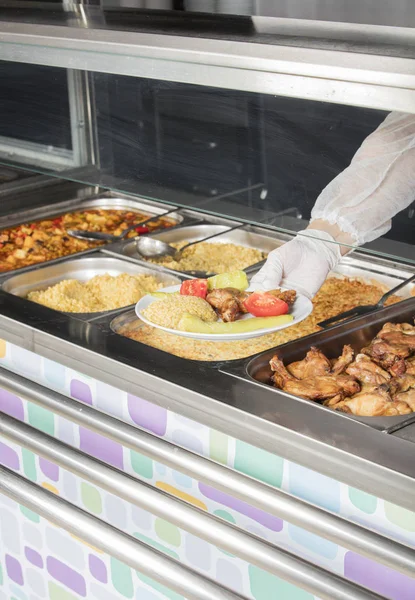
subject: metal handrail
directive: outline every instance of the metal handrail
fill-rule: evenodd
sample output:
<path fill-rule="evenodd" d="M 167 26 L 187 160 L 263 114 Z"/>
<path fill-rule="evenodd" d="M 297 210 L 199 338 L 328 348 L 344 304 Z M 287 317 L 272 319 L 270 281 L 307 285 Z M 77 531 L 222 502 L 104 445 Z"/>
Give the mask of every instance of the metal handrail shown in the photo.
<path fill-rule="evenodd" d="M 120 444 L 228 494 L 257 508 L 282 519 L 402 573 L 413 577 L 415 552 L 404 545 L 349 521 L 252 478 L 179 447 L 73 399 L 48 389 L 25 378 L 0 368 L 0 386 L 6 390 L 91 430 Z"/>
<path fill-rule="evenodd" d="M 136 570 L 191 600 L 246 600 L 246 597 L 234 592 L 189 568 L 182 565 L 178 560 L 167 556 L 66 501 L 47 490 L 0 465 L 0 493 L 22 504 L 53 523 L 100 550 L 118 559 Z"/>
<path fill-rule="evenodd" d="M 232 554 L 245 561 L 310 592 L 325 600 L 338 600 L 379 598 L 358 585 L 292 554 L 234 526 L 225 521 L 169 495 L 114 468 L 34 428 L 3 414 L 0 418 L 0 435 L 11 441 L 28 449 L 78 476 L 139 507 Z"/>

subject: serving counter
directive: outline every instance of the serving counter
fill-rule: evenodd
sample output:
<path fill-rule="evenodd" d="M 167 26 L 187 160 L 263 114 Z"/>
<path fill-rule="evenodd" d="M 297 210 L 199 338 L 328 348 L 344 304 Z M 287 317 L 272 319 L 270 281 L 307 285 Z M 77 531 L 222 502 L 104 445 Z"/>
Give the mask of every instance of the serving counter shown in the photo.
<path fill-rule="evenodd" d="M 129 306 L 103 314 L 59 313 L 25 298 L 27 292 L 69 277 L 87 278 L 101 272 L 153 272 L 165 284 L 186 275 L 142 262 L 126 241 L 2 275 L 0 296 L 1 366 L 2 502 L 3 578 L 12 593 L 31 590 L 40 598 L 214 598 L 307 598 L 411 598 L 414 592 L 413 512 L 415 492 L 411 439 L 401 435 L 415 423 L 415 416 L 358 418 L 297 399 L 255 381 L 250 364 L 254 359 L 200 361 L 180 358 L 117 334 L 116 322 L 131 319 Z M 411 266 L 356 254 L 339 265 L 337 276 L 366 277 L 388 288 L 409 275 Z M 415 298 L 409 297 L 377 314 L 301 340 L 304 349 L 324 338 L 336 340 L 388 320 L 410 320 L 415 314 Z M 277 234 L 255 228 L 254 239 L 277 245 L 286 240 Z M 130 198 L 129 208 L 156 213 L 165 207 Z M 54 212 L 94 205 L 86 198 L 55 206 Z M 9 225 L 46 215 L 39 211 L 6 218 Z M 174 229 L 176 237 L 196 215 L 182 210 L 183 222 Z M 226 224 L 226 219 L 207 219 Z"/>
<path fill-rule="evenodd" d="M 195 273 L 145 261 L 137 254 L 134 238 L 70 249 L 70 244 L 48 247 L 24 241 L 43 219 L 62 236 L 62 215 L 85 210 L 125 210 L 157 217 L 170 210 L 168 227 L 145 233 L 175 244 L 222 231 L 222 241 L 239 246 L 234 258 L 257 257 L 244 267 L 248 276 L 257 271 L 267 253 L 292 238 L 306 223 L 317 192 L 348 163 L 354 151 L 390 110 L 414 112 L 413 30 L 298 22 L 260 17 L 213 20 L 189 18 L 198 33 L 190 37 L 169 14 L 157 13 L 156 25 L 139 11 L 122 12 L 64 3 L 64 8 L 10 7 L 0 14 L 0 56 L 6 71 L 24 63 L 33 68 L 32 95 L 40 76 L 67 88 L 68 97 L 53 114 L 41 94 L 26 142 L 0 139 L 0 164 L 11 172 L 21 166 L 39 175 L 0 186 L 0 600 L 124 600 L 237 600 L 413 600 L 415 591 L 415 412 L 391 417 L 359 417 L 295 397 L 269 385 L 269 360 L 274 353 L 284 360 L 299 360 L 313 344 L 333 358 L 348 343 L 358 352 L 387 323 L 414 323 L 415 286 L 403 288 L 390 306 L 321 332 L 318 322 L 342 310 L 346 281 L 356 294 L 347 301 L 367 305 L 415 272 L 412 206 L 390 235 L 344 257 L 334 271 L 310 318 L 299 328 L 243 343 L 185 343 L 176 336 L 156 336 L 136 318 L 133 304 L 101 312 L 65 312 L 28 300 L 27 295 L 69 279 L 84 282 L 99 274 L 151 275 L 158 286 L 171 285 L 193 277 Z M 19 231 L 21 252 L 9 261 L 4 249 Z M 228 234 L 225 229 L 240 222 L 244 227 Z"/>

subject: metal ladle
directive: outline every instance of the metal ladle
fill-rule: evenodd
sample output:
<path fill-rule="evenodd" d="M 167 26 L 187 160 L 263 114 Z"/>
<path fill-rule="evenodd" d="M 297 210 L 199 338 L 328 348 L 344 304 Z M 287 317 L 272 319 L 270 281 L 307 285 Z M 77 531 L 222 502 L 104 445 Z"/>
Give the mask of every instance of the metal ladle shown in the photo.
<path fill-rule="evenodd" d="M 67 230 L 68 235 L 80 239 L 90 241 L 101 241 L 114 242 L 123 240 L 129 232 L 143 226 L 152 221 L 161 217 L 164 217 L 181 209 L 176 207 L 158 215 L 154 215 L 139 223 L 137 223 L 128 227 L 119 235 L 110 234 L 110 233 L 86 231 L 82 230 L 75 230 L 71 229 Z"/>
<path fill-rule="evenodd" d="M 179 250 L 167 243 L 150 237 L 144 237 L 136 239 L 136 250 L 145 258 L 158 258 L 164 256 L 169 256 L 176 257 L 182 253 L 187 248 L 191 246 L 208 240 L 246 226 L 246 223 L 241 223 L 237 225 L 220 232 L 189 243 L 184 246 Z"/>

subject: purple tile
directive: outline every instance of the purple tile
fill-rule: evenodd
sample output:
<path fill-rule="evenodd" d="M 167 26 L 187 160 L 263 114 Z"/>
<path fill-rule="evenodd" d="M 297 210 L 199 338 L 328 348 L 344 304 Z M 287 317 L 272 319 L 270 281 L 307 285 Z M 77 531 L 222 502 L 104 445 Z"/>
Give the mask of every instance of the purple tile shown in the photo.
<path fill-rule="evenodd" d="M 19 397 L 12 394 L 3 389 L 0 389 L 0 410 L 10 416 L 22 421 L 24 420 L 24 410 L 22 401 Z"/>
<path fill-rule="evenodd" d="M 19 562 L 13 557 L 7 554 L 6 553 L 5 560 L 6 570 L 9 578 L 13 581 L 19 585 L 23 585 L 24 583 L 23 577 L 22 568 Z"/>
<path fill-rule="evenodd" d="M 24 550 L 25 551 L 25 555 L 28 561 L 35 566 L 40 567 L 38 568 L 43 568 L 43 560 L 40 554 L 35 550 L 31 548 L 26 546 Z"/>
<path fill-rule="evenodd" d="M 55 482 L 59 480 L 59 467 L 55 464 L 41 457 L 39 459 L 39 464 L 42 471 L 47 477 Z"/>
<path fill-rule="evenodd" d="M 199 488 L 202 494 L 206 497 L 217 502 L 222 505 L 230 508 L 254 520 L 270 530 L 278 532 L 283 529 L 283 521 L 280 519 L 271 515 L 248 504 L 222 492 L 202 483 L 199 483 Z"/>
<path fill-rule="evenodd" d="M 95 579 L 103 583 L 107 583 L 107 570 L 104 562 L 101 559 L 91 554 L 89 556 L 89 568 L 91 573 Z"/>
<path fill-rule="evenodd" d="M 70 385 L 70 394 L 72 397 L 85 403 L 91 405 L 93 404 L 92 400 L 92 396 L 90 388 L 87 384 L 77 379 L 72 379 Z"/>
<path fill-rule="evenodd" d="M 85 428 L 81 427 L 79 428 L 80 436 L 80 450 L 81 450 L 105 462 L 121 469 L 123 468 L 123 451 L 121 445 L 110 440 Z"/>
<path fill-rule="evenodd" d="M 10 447 L 4 443 L 0 442 L 0 464 L 1 464 L 13 470 L 20 470 L 20 463 L 18 455 L 15 450 Z"/>
<path fill-rule="evenodd" d="M 48 571 L 51 576 L 64 585 L 82 597 L 86 597 L 86 585 L 85 580 L 82 575 L 57 559 L 53 557 L 49 556 L 46 561 Z"/>
<path fill-rule="evenodd" d="M 137 425 L 154 433 L 159 436 L 163 436 L 166 432 L 167 422 L 167 413 L 166 409 L 151 403 L 138 397 L 128 394 L 128 407 L 129 413 L 132 419 Z"/>
<path fill-rule="evenodd" d="M 344 571 L 345 577 L 354 581 L 357 583 L 393 600 L 413 600 L 415 597 L 415 579 L 406 576 L 374 562 L 360 555 L 348 551 L 345 556 L 344 565 Z"/>

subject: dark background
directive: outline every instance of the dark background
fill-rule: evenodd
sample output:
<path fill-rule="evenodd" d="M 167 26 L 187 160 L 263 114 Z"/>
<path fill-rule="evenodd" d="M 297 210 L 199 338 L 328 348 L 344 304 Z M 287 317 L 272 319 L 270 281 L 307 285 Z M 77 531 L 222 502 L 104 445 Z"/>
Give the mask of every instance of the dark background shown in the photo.
<path fill-rule="evenodd" d="M 95 73 L 90 77 L 94 87 L 101 174 L 125 184 L 117 189 L 133 190 L 148 182 L 179 193 L 188 192 L 201 197 L 212 197 L 260 183 L 268 190 L 261 198 L 259 192 L 226 198 L 235 207 L 249 205 L 253 208 L 273 212 L 296 207 L 303 218 L 307 218 L 320 191 L 346 167 L 362 142 L 386 116 L 384 112 L 339 105 L 121 76 Z M 72 148 L 66 71 L 56 68 L 0 62 L 0 135 L 65 148 Z M 413 243 L 415 224 L 414 211 L 412 207 L 396 217 L 389 238 Z"/>

